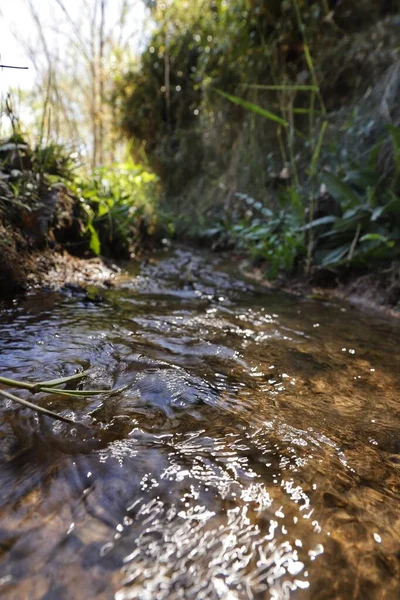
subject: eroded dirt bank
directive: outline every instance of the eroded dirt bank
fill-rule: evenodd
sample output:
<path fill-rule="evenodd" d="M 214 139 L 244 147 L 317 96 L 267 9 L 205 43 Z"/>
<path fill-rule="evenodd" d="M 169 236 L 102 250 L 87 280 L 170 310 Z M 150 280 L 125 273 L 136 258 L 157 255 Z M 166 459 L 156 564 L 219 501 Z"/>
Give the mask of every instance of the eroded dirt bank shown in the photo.
<path fill-rule="evenodd" d="M 0 226 L 0 300 L 14 295 L 28 292 L 34 288 L 49 287 L 55 289 L 68 285 L 86 286 L 90 284 L 101 285 L 110 285 L 121 270 L 111 261 L 100 258 L 84 258 L 73 256 L 66 251 L 61 245 L 39 249 L 25 239 L 18 233 L 14 231 L 6 230 Z"/>
<path fill-rule="evenodd" d="M 126 263 L 122 263 L 101 257 L 92 257 L 87 253 L 82 257 L 71 255 L 62 244 L 54 241 L 54 232 L 50 230 L 49 240 L 45 243 L 24 235 L 15 228 L 3 226 L 0 222 L 0 300 L 43 287 L 57 289 L 67 286 L 78 286 L 86 289 L 89 285 L 109 287 L 124 271 Z M 368 273 L 358 273 L 354 271 L 346 276 L 334 274 L 327 278 L 316 273 L 309 279 L 303 276 L 283 277 L 272 283 L 265 276 L 265 268 L 255 268 L 241 256 L 226 254 L 227 261 L 240 265 L 240 271 L 243 277 L 254 282 L 267 290 L 281 290 L 294 295 L 326 299 L 335 299 L 347 301 L 363 310 L 377 312 L 395 317 L 400 317 L 400 265 L 394 262 L 385 269 Z M 192 274 L 189 266 L 182 273 L 182 285 L 191 285 Z M 151 252 L 147 252 L 146 259 L 151 260 Z"/>
<path fill-rule="evenodd" d="M 247 261 L 241 260 L 240 269 L 244 276 L 271 290 L 281 290 L 294 295 L 324 300 L 329 299 L 335 299 L 345 301 L 363 311 L 379 313 L 394 317 L 400 317 L 400 266 L 396 261 L 386 268 L 365 273 L 354 271 L 347 275 L 331 273 L 329 277 L 316 271 L 309 279 L 303 276 L 283 277 L 275 282 L 271 282 L 266 279 L 263 270 L 259 268 L 252 268 Z"/>

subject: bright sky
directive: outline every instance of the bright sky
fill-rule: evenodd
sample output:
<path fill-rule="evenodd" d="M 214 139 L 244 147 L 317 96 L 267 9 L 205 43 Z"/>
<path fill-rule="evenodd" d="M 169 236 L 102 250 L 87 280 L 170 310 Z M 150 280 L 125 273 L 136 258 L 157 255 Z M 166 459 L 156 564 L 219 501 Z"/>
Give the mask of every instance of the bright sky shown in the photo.
<path fill-rule="evenodd" d="M 10 87 L 24 89 L 32 87 L 35 77 L 35 70 L 31 61 L 23 49 L 23 42 L 30 41 L 37 47 L 37 30 L 31 16 L 27 0 L 0 0 L 0 64 L 20 65 L 29 67 L 29 71 L 23 70 L 4 69 L 0 70 L 0 95 L 4 95 Z M 32 0 L 32 5 L 46 27 L 46 34 L 50 40 L 50 44 L 56 44 L 61 47 L 65 40 L 63 36 L 66 26 L 65 19 L 55 0 Z M 141 44 L 138 39 L 139 33 L 143 28 L 143 24 L 145 17 L 145 10 L 142 0 L 137 0 L 129 18 L 129 26 L 134 34 L 136 30 L 136 41 L 133 46 Z M 83 0 L 65 0 L 65 4 L 72 17 L 78 22 L 82 12 Z M 109 23 L 118 18 L 120 5 L 122 0 L 107 0 L 107 15 Z M 88 0 L 91 4 L 93 0 Z"/>
<path fill-rule="evenodd" d="M 1 64 L 6 64 L 28 66 L 28 62 L 20 46 L 13 35 L 13 31 L 19 31 L 23 39 L 33 33 L 33 28 L 27 11 L 22 0 L 0 0 L 0 60 Z M 31 86 L 34 75 L 33 70 L 27 71 L 19 71 L 7 69 L 0 70 L 0 90 L 3 94 L 11 86 L 25 88 Z M 18 20 L 18 28 L 16 24 Z"/>

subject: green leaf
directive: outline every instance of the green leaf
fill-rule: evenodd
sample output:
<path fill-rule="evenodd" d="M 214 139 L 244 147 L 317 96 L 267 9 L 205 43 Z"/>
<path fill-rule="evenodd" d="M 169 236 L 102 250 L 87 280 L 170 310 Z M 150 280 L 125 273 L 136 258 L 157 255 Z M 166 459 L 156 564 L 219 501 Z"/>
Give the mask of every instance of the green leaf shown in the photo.
<path fill-rule="evenodd" d="M 358 226 L 365 228 L 369 226 L 372 210 L 368 206 L 360 205 L 352 209 L 347 210 L 342 217 L 337 219 L 337 220 L 333 226 L 333 230 L 337 232 L 347 232 L 350 236 L 356 230 Z"/>
<path fill-rule="evenodd" d="M 336 248 L 329 252 L 325 253 L 320 263 L 321 266 L 331 266 L 337 264 L 342 261 L 342 260 L 348 253 L 351 247 L 351 244 L 346 244 L 338 248 Z"/>
<path fill-rule="evenodd" d="M 400 166 L 400 127 L 396 127 L 392 125 L 386 125 L 386 128 L 389 134 L 391 139 L 394 157 L 396 165 L 398 169 Z"/>
<path fill-rule="evenodd" d="M 280 203 L 286 196 L 289 201 L 289 206 L 291 207 L 291 211 L 295 212 L 296 217 L 300 222 L 304 222 L 304 207 L 303 200 L 298 190 L 293 187 L 288 187 L 283 195 L 279 197 Z"/>
<path fill-rule="evenodd" d="M 347 179 L 352 182 L 352 184 L 361 190 L 365 190 L 368 185 L 372 188 L 376 188 L 379 183 L 380 179 L 380 174 L 376 170 L 370 169 L 361 169 L 360 167 L 356 167 L 352 169 L 346 170 Z"/>
<path fill-rule="evenodd" d="M 265 207 L 263 207 L 260 212 L 261 212 L 263 216 L 270 218 L 273 217 L 273 213 L 269 208 Z"/>
<path fill-rule="evenodd" d="M 220 227 L 216 227 L 210 228 L 204 231 L 204 235 L 206 236 L 210 236 L 211 237 L 219 234 L 224 232 L 224 229 L 221 225 Z"/>
<path fill-rule="evenodd" d="M 90 232 L 91 236 L 90 240 L 90 244 L 89 246 L 96 256 L 100 255 L 101 247 L 101 245 L 99 237 L 96 230 L 95 229 L 92 224 L 88 224 L 87 228 Z"/>
<path fill-rule="evenodd" d="M 344 202 L 351 206 L 356 206 L 361 203 L 361 199 L 352 189 L 352 188 L 332 173 L 327 171 L 325 171 L 322 176 L 323 181 L 327 187 L 328 191 L 334 198 L 340 202 Z"/>
<path fill-rule="evenodd" d="M 217 93 L 231 102 L 238 105 L 259 115 L 264 117 L 285 127 L 288 127 L 288 122 L 279 116 L 257 105 L 242 99 L 242 98 L 229 94 L 218 89 L 215 89 Z"/>
<path fill-rule="evenodd" d="M 344 213 L 339 221 L 342 222 L 356 220 L 360 219 L 366 216 L 371 214 L 371 210 L 370 207 L 363 205 L 359 205 L 354 208 L 349 209 Z M 358 217 L 355 220 L 354 217 Z"/>
<path fill-rule="evenodd" d="M 368 161 L 368 166 L 370 171 L 374 173 L 377 178 L 379 178 L 378 169 L 378 163 L 379 157 L 384 141 L 383 139 L 380 139 L 372 148 L 369 154 Z"/>
<path fill-rule="evenodd" d="M 105 215 L 109 212 L 109 206 L 103 203 L 99 205 L 99 206 L 97 214 L 97 217 L 100 218 Z"/>
<path fill-rule="evenodd" d="M 387 211 L 391 204 L 391 202 L 388 203 L 388 204 L 375 208 L 372 214 L 371 219 L 372 222 L 376 221 Z"/>
<path fill-rule="evenodd" d="M 360 242 L 369 241 L 379 241 L 384 243 L 388 242 L 388 238 L 387 237 L 377 233 L 368 233 L 360 237 Z"/>
<path fill-rule="evenodd" d="M 334 223 L 338 220 L 338 218 L 332 215 L 328 215 L 314 220 L 305 225 L 305 226 L 301 229 L 305 231 L 321 225 L 324 225 Z"/>

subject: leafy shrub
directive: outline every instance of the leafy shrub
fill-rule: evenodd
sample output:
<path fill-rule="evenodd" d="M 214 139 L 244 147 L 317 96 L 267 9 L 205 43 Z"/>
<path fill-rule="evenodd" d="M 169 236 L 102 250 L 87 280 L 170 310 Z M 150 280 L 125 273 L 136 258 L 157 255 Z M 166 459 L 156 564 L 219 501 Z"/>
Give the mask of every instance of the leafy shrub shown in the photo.
<path fill-rule="evenodd" d="M 230 245 L 247 254 L 255 262 L 261 262 L 266 264 L 268 277 L 272 280 L 276 278 L 280 271 L 292 272 L 296 261 L 305 254 L 304 236 L 302 224 L 303 220 L 303 213 L 299 198 L 295 199 L 296 192 L 290 188 L 281 195 L 280 202 L 281 206 L 278 211 L 273 212 L 261 203 L 256 201 L 246 194 L 235 194 L 243 203 L 244 215 L 235 222 L 224 222 L 214 228 L 207 230 L 206 234 L 210 236 L 216 236 L 226 245 Z M 292 209 L 297 206 L 299 210 Z"/>
<path fill-rule="evenodd" d="M 241 210 L 235 212 L 215 227 L 206 231 L 207 235 L 216 236 L 221 243 L 232 246 L 250 256 L 253 260 L 265 262 L 269 279 L 274 279 L 280 271 L 291 272 L 306 255 L 306 247 L 311 242 L 311 253 L 312 265 L 317 268 L 365 267 L 400 258 L 400 198 L 398 194 L 398 187 L 400 176 L 400 129 L 389 125 L 387 129 L 392 146 L 393 167 L 389 178 L 379 170 L 379 151 L 386 140 L 381 139 L 371 152 L 366 165 L 353 163 L 341 165 L 337 174 L 327 171 L 320 173 L 320 181 L 325 187 L 325 193 L 335 200 L 339 214 L 328 213 L 304 224 L 304 207 L 308 205 L 305 193 L 289 186 L 279 195 L 279 206 L 274 211 L 245 194 L 235 194 L 242 203 Z"/>
<path fill-rule="evenodd" d="M 338 175 L 326 171 L 322 177 L 329 194 L 339 202 L 342 209 L 342 216 L 328 215 L 310 222 L 306 227 L 315 231 L 314 263 L 322 267 L 336 267 L 346 265 L 369 265 L 371 260 L 395 259 L 400 255 L 400 198 L 397 192 L 397 188 L 400 171 L 400 129 L 389 125 L 387 129 L 392 145 L 393 168 L 390 181 L 380 173 L 378 166 L 379 158 L 379 150 L 383 142 L 383 139 L 372 149 L 367 166 L 352 163 L 341 167 Z"/>
<path fill-rule="evenodd" d="M 156 223 L 157 183 L 158 178 L 143 167 L 127 162 L 96 169 L 91 177 L 83 177 L 77 178 L 72 186 L 72 192 L 79 197 L 87 217 L 86 231 L 90 234 L 90 248 L 97 256 L 101 252 L 115 255 L 128 256 L 132 247 L 138 243 L 142 234 L 153 234 Z"/>
<path fill-rule="evenodd" d="M 66 147 L 60 144 L 51 143 L 44 146 L 37 146 L 32 153 L 32 171 L 41 174 L 54 177 L 57 182 L 60 178 L 66 181 L 72 181 L 74 177 L 76 169 L 78 168 L 77 153 L 69 151 Z"/>

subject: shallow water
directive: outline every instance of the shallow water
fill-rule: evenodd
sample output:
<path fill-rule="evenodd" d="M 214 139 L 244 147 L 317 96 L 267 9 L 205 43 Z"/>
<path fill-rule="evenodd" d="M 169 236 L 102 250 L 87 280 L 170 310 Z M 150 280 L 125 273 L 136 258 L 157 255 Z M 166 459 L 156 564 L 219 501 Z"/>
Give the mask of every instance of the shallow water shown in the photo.
<path fill-rule="evenodd" d="M 0 435 L 0 596 L 11 599 L 134 599 L 193 598 L 210 599 L 285 598 L 314 599 L 392 599 L 400 597 L 400 404 L 399 323 L 362 314 L 347 306 L 266 293 L 237 278 L 222 258 L 178 249 L 149 260 L 137 274 L 121 279 L 117 288 L 87 297 L 73 290 L 61 294 L 41 292 L 0 310 L 0 375 L 35 380 L 50 379 L 93 367 L 82 387 L 123 388 L 117 394 L 78 400 L 36 395 L 37 402 L 89 426 L 86 430 L 39 417 L 7 401 L 2 401 Z"/>

